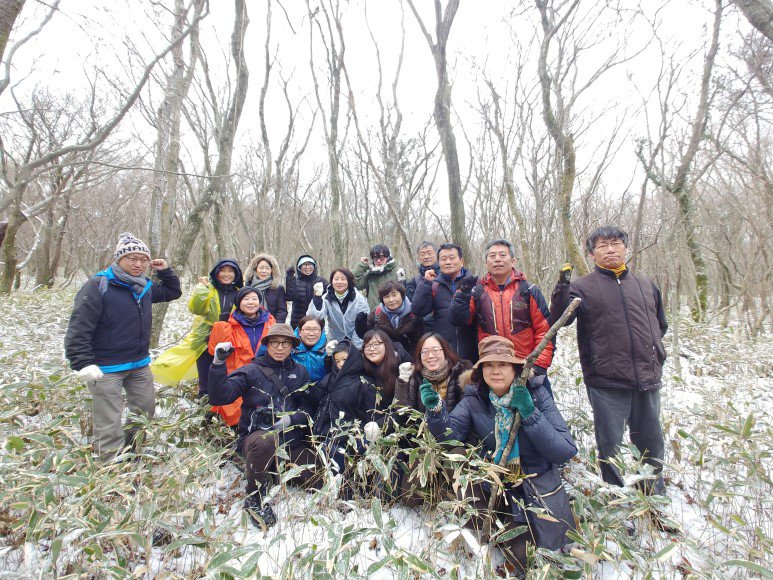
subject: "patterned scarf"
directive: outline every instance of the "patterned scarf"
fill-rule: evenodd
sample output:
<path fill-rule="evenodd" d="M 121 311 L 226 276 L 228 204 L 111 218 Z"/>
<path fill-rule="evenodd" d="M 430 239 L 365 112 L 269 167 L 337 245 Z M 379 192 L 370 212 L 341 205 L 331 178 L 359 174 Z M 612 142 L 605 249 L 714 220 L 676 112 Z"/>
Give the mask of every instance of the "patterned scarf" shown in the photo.
<path fill-rule="evenodd" d="M 149 280 L 143 275 L 137 277 L 133 276 L 126 272 L 119 266 L 117 262 L 115 262 L 111 265 L 111 269 L 114 275 L 117 279 L 131 287 L 136 299 L 143 291 Z"/>
<path fill-rule="evenodd" d="M 497 396 L 492 390 L 489 390 L 489 397 L 496 410 L 495 420 L 495 432 L 496 448 L 493 460 L 498 465 L 509 438 L 510 431 L 515 419 L 514 411 L 509 407 L 512 395 L 510 389 L 506 394 L 501 397 Z M 517 435 L 507 461 L 507 465 L 517 464 L 519 459 L 519 449 Z"/>

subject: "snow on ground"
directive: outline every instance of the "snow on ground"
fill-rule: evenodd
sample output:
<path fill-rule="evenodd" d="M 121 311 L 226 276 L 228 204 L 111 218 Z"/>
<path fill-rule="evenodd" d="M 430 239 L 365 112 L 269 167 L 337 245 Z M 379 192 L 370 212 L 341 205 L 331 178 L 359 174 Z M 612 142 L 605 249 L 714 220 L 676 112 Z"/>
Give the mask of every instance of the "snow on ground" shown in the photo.
<path fill-rule="evenodd" d="M 475 535 L 459 527 L 460 520 L 444 507 L 407 508 L 361 494 L 346 502 L 336 499 L 337 480 L 329 477 L 321 492 L 307 491 L 282 484 L 272 490 L 280 523 L 266 533 L 253 529 L 241 511 L 244 484 L 239 462 L 231 457 L 226 429 L 201 426 L 203 412 L 194 400 L 194 385 L 158 389 L 158 416 L 149 427 L 141 461 L 105 466 L 91 462 L 88 447 L 90 425 L 88 392 L 64 366 L 62 342 L 74 292 L 57 290 L 33 294 L 21 293 L 2 299 L 0 345 L 0 482 L 0 577 L 67 575 L 201 577 L 222 574 L 234 577 L 261 575 L 280 577 L 487 577 L 506 574 L 499 551 L 478 543 Z M 667 450 L 668 500 L 645 498 L 630 488 L 618 489 L 605 486 L 595 473 L 592 419 L 579 368 L 572 327 L 562 332 L 551 375 L 556 399 L 575 436 L 581 453 L 564 472 L 581 526 L 565 553 L 537 552 L 533 573 L 538 577 L 589 577 L 602 578 L 704 576 L 729 577 L 770 576 L 773 528 L 771 482 L 773 383 L 773 339 L 769 334 L 751 341 L 736 329 L 724 329 L 713 323 L 696 325 L 686 318 L 678 320 L 682 356 L 669 358 L 662 401 Z M 187 332 L 191 319 L 182 300 L 172 303 L 161 339 L 162 348 L 173 344 Z M 657 510 L 666 514 L 683 528 L 682 534 L 668 534 L 657 529 L 648 515 Z M 623 453 L 633 483 L 635 459 L 628 448 Z M 629 519 L 637 525 L 634 535 L 625 530 Z"/>

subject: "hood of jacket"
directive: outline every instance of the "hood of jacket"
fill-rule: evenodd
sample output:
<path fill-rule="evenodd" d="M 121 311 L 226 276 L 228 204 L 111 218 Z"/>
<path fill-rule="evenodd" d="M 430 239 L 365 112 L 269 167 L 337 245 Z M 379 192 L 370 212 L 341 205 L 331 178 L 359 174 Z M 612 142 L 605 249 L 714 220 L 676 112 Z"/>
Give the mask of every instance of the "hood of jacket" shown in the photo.
<path fill-rule="evenodd" d="M 331 383 L 331 386 L 348 376 L 361 376 L 364 372 L 364 358 L 360 350 L 348 339 L 344 339 L 339 342 L 345 342 L 349 344 L 349 352 L 342 368 L 332 371 L 336 373 Z"/>
<path fill-rule="evenodd" d="M 209 273 L 209 277 L 211 282 L 215 288 L 222 288 L 223 286 L 217 279 L 217 274 L 222 267 L 227 266 L 234 268 L 236 275 L 233 284 L 234 288 L 238 289 L 244 286 L 244 280 L 242 271 L 237 262 L 234 260 L 226 258 L 218 261 Z"/>
<path fill-rule="evenodd" d="M 318 265 L 316 259 L 312 256 L 308 254 L 300 255 L 297 260 L 295 265 L 296 271 L 296 275 L 300 278 L 312 278 L 318 275 Z M 300 271 L 299 262 L 304 258 L 309 258 L 313 260 L 314 265 L 312 273 L 307 276 L 303 275 Z"/>
<path fill-rule="evenodd" d="M 276 289 L 280 284 L 282 279 L 278 263 L 275 257 L 271 255 L 263 253 L 257 253 L 250 261 L 244 273 L 244 279 L 250 283 L 255 275 L 255 271 L 257 266 L 260 261 L 265 261 L 269 263 L 271 267 L 272 275 L 271 289 Z"/>

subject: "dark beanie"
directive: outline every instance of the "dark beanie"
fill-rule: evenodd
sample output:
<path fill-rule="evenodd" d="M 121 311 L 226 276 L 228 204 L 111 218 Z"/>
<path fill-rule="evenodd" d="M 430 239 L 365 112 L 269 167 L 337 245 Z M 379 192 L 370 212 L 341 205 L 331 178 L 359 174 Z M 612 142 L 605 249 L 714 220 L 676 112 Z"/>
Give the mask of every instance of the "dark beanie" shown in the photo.
<path fill-rule="evenodd" d="M 260 294 L 257 289 L 251 286 L 245 286 L 238 291 L 234 300 L 235 309 L 240 310 L 240 304 L 244 297 L 251 293 L 256 293 L 260 300 Z M 262 299 L 261 304 L 262 306 Z"/>

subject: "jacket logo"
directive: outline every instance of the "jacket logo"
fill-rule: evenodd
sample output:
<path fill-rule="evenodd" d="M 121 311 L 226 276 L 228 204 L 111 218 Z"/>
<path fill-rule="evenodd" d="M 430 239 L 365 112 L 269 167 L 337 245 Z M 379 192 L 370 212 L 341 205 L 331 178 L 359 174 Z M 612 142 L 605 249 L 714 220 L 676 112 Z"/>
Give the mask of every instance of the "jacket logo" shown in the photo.
<path fill-rule="evenodd" d="M 288 379 L 296 379 L 297 377 L 298 376 L 294 374 L 290 374 L 289 376 L 288 374 Z"/>
<path fill-rule="evenodd" d="M 517 309 L 527 309 L 528 307 L 525 301 L 514 301 L 513 303 L 513 307 Z"/>

